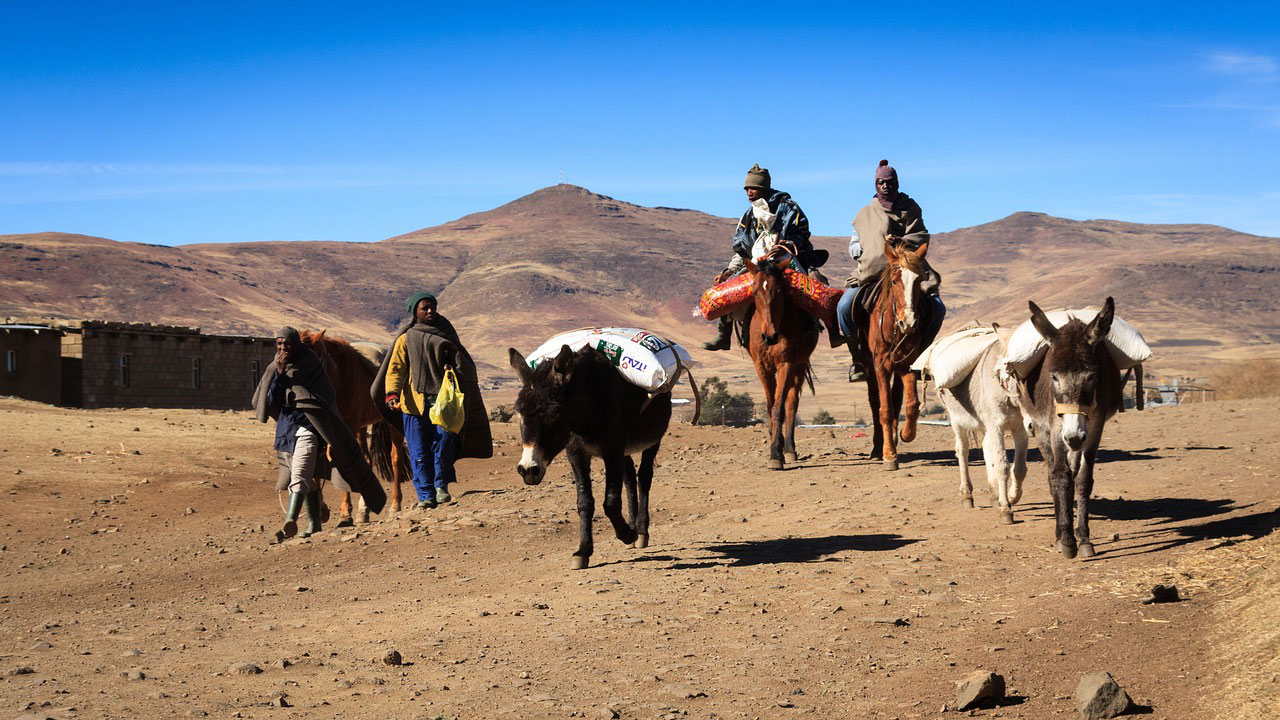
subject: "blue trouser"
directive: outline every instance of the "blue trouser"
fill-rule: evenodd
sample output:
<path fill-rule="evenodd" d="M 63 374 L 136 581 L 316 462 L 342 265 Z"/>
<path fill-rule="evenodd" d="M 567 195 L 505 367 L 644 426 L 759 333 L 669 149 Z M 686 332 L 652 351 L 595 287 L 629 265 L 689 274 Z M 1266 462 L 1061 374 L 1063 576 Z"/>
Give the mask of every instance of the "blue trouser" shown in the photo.
<path fill-rule="evenodd" d="M 842 335 L 851 338 L 855 336 L 855 330 L 852 318 L 853 305 L 858 291 L 858 287 L 845 289 L 838 304 L 837 313 L 837 319 Z M 924 329 L 922 339 L 922 347 L 927 347 L 937 336 L 942 326 L 946 313 L 946 307 L 938 295 L 931 294 L 927 295 L 931 305 L 929 323 Z"/>
<path fill-rule="evenodd" d="M 434 501 L 436 489 L 447 490 L 447 486 L 455 480 L 454 463 L 456 455 L 457 435 L 421 416 L 403 413 L 404 432 L 412 473 L 412 481 L 420 501 Z"/>

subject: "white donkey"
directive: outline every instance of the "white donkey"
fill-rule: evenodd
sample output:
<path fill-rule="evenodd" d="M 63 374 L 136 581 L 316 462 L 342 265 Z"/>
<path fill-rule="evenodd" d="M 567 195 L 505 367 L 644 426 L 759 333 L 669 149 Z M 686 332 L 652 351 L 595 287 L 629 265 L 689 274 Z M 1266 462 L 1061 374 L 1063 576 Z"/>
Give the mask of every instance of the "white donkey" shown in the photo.
<path fill-rule="evenodd" d="M 1010 392 L 996 373 L 1005 360 L 1007 332 L 993 328 L 975 339 L 972 330 L 956 332 L 970 334 L 971 340 L 947 343 L 950 336 L 939 341 L 929 360 L 931 367 L 950 366 L 959 377 L 948 382 L 949 387 L 939 389 L 939 394 L 948 413 L 956 441 L 956 452 L 961 477 L 960 492 L 963 504 L 974 508 L 968 461 L 971 434 L 981 437 L 988 482 L 992 495 L 997 501 L 1003 523 L 1013 523 L 1012 506 L 1020 500 L 1027 471 L 1026 462 L 1028 430 L 1015 392 Z M 1012 468 L 1007 460 L 1004 438 L 1006 432 L 1012 435 L 1015 453 Z M 974 361 L 972 355 L 983 342 L 990 342 Z M 970 366 L 968 373 L 957 374 L 954 369 Z"/>

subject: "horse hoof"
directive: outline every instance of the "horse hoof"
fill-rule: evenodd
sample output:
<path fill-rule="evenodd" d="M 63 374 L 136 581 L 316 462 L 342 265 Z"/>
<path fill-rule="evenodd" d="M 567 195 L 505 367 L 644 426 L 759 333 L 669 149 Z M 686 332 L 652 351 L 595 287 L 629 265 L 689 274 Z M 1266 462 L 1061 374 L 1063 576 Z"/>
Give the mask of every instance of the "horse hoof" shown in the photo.
<path fill-rule="evenodd" d="M 393 511 L 398 514 L 402 509 L 401 502 L 395 502 L 392 507 Z"/>
<path fill-rule="evenodd" d="M 634 546 L 635 548 L 640 549 L 647 548 L 649 544 L 649 536 L 646 534 L 638 534 Z"/>
<path fill-rule="evenodd" d="M 793 452 L 784 453 L 784 462 L 786 463 L 793 464 L 798 462 L 798 457 L 797 453 Z"/>
<path fill-rule="evenodd" d="M 916 437 L 916 429 L 909 430 L 911 431 L 904 430 L 900 432 L 900 437 L 902 442 L 909 443 L 913 441 Z"/>
<path fill-rule="evenodd" d="M 1059 542 L 1056 547 L 1059 552 L 1067 559 L 1072 559 L 1076 557 L 1077 551 L 1076 547 L 1069 546 L 1063 543 Z"/>
<path fill-rule="evenodd" d="M 354 520 L 349 516 L 340 519 L 336 525 L 337 528 L 354 527 Z"/>
<path fill-rule="evenodd" d="M 1091 543 L 1086 542 L 1079 545 L 1079 557 L 1084 558 L 1089 558 L 1093 557 L 1097 554 L 1096 551 Z"/>
<path fill-rule="evenodd" d="M 883 460 L 883 469 L 889 471 L 894 471 L 898 470 L 899 466 L 897 458 L 890 458 Z"/>
<path fill-rule="evenodd" d="M 1005 509 L 1000 511 L 1001 523 L 1010 525 L 1014 523 L 1012 510 Z"/>
<path fill-rule="evenodd" d="M 370 521 L 370 515 L 368 511 L 364 511 L 359 514 L 358 518 L 358 522 L 362 524 L 368 524 Z"/>
<path fill-rule="evenodd" d="M 578 556 L 573 556 L 571 560 L 570 570 L 582 570 L 588 568 L 589 558 Z"/>
<path fill-rule="evenodd" d="M 784 470 L 784 464 L 783 460 L 779 459 L 770 459 L 768 463 L 768 469 L 773 470 Z"/>
<path fill-rule="evenodd" d="M 962 499 L 962 504 L 963 506 L 971 509 L 975 507 L 974 502 L 972 496 L 963 496 Z"/>

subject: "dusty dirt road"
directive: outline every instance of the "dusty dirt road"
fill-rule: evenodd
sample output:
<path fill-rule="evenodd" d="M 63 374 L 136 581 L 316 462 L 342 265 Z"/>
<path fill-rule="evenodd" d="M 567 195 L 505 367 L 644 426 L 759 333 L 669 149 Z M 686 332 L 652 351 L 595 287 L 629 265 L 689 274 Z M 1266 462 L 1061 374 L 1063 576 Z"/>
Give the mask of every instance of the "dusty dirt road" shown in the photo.
<path fill-rule="evenodd" d="M 455 504 L 432 511 L 412 511 L 274 546 L 268 540 L 279 523 L 269 429 L 242 413 L 160 410 L 68 410 L 0 398 L 0 547 L 0 714 L 59 717 L 630 718 L 953 718 L 954 680 L 979 667 L 1005 675 L 1009 698 L 1003 706 L 971 713 L 984 718 L 1078 718 L 1070 697 L 1082 673 L 1107 670 L 1153 718 L 1236 717 L 1244 693 L 1260 708 L 1276 708 L 1275 641 L 1244 645 L 1237 618 L 1276 618 L 1248 602 L 1274 553 L 1280 517 L 1273 401 L 1215 403 L 1121 415 L 1108 427 L 1097 483 L 1093 530 L 1100 556 L 1070 562 L 1053 553 L 1051 508 L 1042 463 L 1033 462 L 1015 526 L 1000 526 L 976 464 L 979 509 L 960 508 L 950 429 L 925 426 L 896 474 L 865 458 L 868 442 L 845 431 L 800 431 L 801 464 L 784 472 L 766 472 L 763 430 L 674 427 L 662 451 L 653 493 L 652 546 L 644 551 L 624 547 L 598 522 L 593 567 L 577 573 L 567 569 L 576 541 L 574 494 L 563 457 L 552 465 L 547 484 L 527 489 L 515 475 L 514 425 L 496 425 L 498 457 L 461 463 Z M 1176 581 L 1187 601 L 1148 607 L 1137 602 L 1152 583 Z M 392 648 L 404 656 L 402 667 L 381 662 Z M 239 674 L 234 663 L 253 663 L 262 673 Z M 270 705 L 279 690 L 289 707 Z"/>

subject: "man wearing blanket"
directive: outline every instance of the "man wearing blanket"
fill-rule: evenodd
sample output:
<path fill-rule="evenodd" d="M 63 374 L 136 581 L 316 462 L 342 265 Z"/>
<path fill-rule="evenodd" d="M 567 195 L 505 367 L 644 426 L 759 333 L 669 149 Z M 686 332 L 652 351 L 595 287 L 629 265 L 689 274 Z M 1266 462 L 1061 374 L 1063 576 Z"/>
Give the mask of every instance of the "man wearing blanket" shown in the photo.
<path fill-rule="evenodd" d="M 745 271 L 745 259 L 758 263 L 771 253 L 777 254 L 784 251 L 773 249 L 780 245 L 785 247 L 787 255 L 793 248 L 797 254 L 792 258 L 800 271 L 806 272 L 825 283 L 825 279 L 818 270 L 828 259 L 828 251 L 813 249 L 807 216 L 787 192 L 772 189 L 770 172 L 756 164 L 747 172 L 744 188 L 750 206 L 743 214 L 732 240 L 734 255 L 728 265 L 713 281 L 718 284 Z M 749 311 L 749 306 L 719 318 L 717 338 L 702 345 L 706 350 L 726 350 L 730 348 L 733 321 L 743 321 Z"/>

